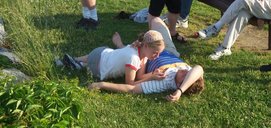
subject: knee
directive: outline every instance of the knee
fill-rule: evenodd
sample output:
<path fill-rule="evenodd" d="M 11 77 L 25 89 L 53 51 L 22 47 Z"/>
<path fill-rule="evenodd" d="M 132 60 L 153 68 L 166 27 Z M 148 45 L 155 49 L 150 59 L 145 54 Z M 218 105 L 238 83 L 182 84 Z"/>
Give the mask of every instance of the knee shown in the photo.
<path fill-rule="evenodd" d="M 163 23 L 162 19 L 159 17 L 155 17 L 151 19 L 151 24 Z"/>

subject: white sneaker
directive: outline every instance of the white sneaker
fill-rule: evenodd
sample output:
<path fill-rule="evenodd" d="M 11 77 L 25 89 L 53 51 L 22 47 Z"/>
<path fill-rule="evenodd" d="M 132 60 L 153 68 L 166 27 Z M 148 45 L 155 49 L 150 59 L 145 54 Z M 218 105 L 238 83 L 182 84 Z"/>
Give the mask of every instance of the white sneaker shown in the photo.
<path fill-rule="evenodd" d="M 178 25 L 180 27 L 184 28 L 188 28 L 188 19 L 182 19 L 180 16 L 177 22 L 176 27 Z"/>
<path fill-rule="evenodd" d="M 176 23 L 176 28 L 180 28 L 180 27 L 184 28 L 188 28 L 188 19 L 183 19 L 180 17 L 179 17 Z M 162 20 L 164 21 L 167 26 L 168 24 L 168 18 L 164 16 L 162 16 Z"/>
<path fill-rule="evenodd" d="M 209 59 L 216 60 L 217 60 L 223 56 L 227 56 L 232 54 L 231 50 L 222 46 L 221 44 L 215 51 L 214 53 L 209 56 L 211 58 Z"/>
<path fill-rule="evenodd" d="M 215 36 L 218 35 L 219 31 L 214 25 L 212 25 L 210 26 L 205 29 L 199 31 L 198 33 L 200 38 L 205 39 L 207 39 L 211 37 L 211 36 Z"/>

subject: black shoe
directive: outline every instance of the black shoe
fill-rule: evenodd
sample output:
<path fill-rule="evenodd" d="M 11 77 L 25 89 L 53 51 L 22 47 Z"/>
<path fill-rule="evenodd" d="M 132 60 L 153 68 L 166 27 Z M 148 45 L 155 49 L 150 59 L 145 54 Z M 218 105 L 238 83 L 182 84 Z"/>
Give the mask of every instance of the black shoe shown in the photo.
<path fill-rule="evenodd" d="M 67 67 L 71 67 L 73 69 L 78 69 L 79 70 L 83 68 L 83 66 L 79 63 L 81 62 L 76 61 L 74 58 L 67 54 L 65 54 L 63 58 L 63 61 L 62 61 L 65 66 Z"/>
<path fill-rule="evenodd" d="M 129 19 L 129 18 L 131 15 L 131 13 L 127 13 L 123 11 L 122 11 L 115 17 L 118 19 Z"/>
<path fill-rule="evenodd" d="M 97 27 L 99 23 L 99 22 L 91 18 L 90 19 L 82 18 L 76 23 L 76 28 L 83 28 L 87 30 L 91 29 L 95 30 Z"/>
<path fill-rule="evenodd" d="M 266 72 L 271 71 L 271 64 L 267 65 L 262 65 L 260 68 L 261 73 L 262 72 Z"/>

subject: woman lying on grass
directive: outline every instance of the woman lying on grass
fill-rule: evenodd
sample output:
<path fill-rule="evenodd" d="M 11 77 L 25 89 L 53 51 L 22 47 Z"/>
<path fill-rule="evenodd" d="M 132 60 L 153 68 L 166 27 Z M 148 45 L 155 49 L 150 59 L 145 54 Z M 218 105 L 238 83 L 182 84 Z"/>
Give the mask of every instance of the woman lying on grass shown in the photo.
<path fill-rule="evenodd" d="M 74 58 L 67 54 L 64 55 L 63 61 L 64 65 L 74 68 L 81 69 L 83 65 L 87 65 L 93 76 L 100 78 L 100 80 L 104 80 L 110 78 L 116 78 L 125 75 L 125 82 L 128 84 L 136 84 L 144 81 L 151 80 L 148 78 L 143 78 L 139 81 L 135 81 L 136 76 L 137 72 L 141 67 L 141 65 L 144 65 L 143 62 L 148 59 L 152 60 L 158 57 L 165 47 L 162 35 L 158 31 L 151 30 L 147 32 L 137 40 L 134 42 L 139 42 L 142 44 L 135 47 L 128 45 L 125 47 L 118 49 L 113 49 L 105 47 L 99 47 L 90 52 L 88 55 L 83 56 Z"/>
<path fill-rule="evenodd" d="M 160 80 L 154 80 L 147 81 L 132 85 L 133 84 L 119 84 L 104 82 L 93 83 L 88 86 L 89 90 L 96 89 L 100 89 L 113 91 L 120 92 L 125 92 L 138 94 L 142 93 L 147 94 L 153 93 L 157 93 L 169 90 L 176 90 L 173 94 L 166 96 L 167 100 L 172 101 L 177 101 L 184 92 L 188 94 L 192 94 L 199 93 L 204 89 L 203 68 L 201 66 L 197 65 L 192 68 L 176 56 L 172 54 L 174 52 L 169 52 L 165 50 L 161 53 L 159 57 L 153 60 L 149 60 L 145 65 L 143 65 L 140 71 L 144 72 L 141 77 L 156 77 L 160 75 Z M 113 36 L 113 42 L 116 46 L 120 48 L 124 47 L 124 46 L 118 33 Z M 164 38 L 170 35 L 165 35 L 159 30 L 163 29 L 156 29 L 162 34 Z M 165 44 L 173 44 L 172 40 L 168 40 Z M 162 21 L 161 24 L 165 24 Z M 161 26 L 163 25 L 158 25 Z M 154 28 L 156 27 L 151 27 Z"/>

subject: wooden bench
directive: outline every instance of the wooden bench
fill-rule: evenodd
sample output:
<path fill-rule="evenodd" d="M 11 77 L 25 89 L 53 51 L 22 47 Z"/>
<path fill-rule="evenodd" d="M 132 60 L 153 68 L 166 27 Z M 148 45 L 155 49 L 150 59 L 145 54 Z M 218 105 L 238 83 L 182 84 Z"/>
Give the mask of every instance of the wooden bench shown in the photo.
<path fill-rule="evenodd" d="M 224 13 L 234 0 L 198 0 L 201 2 L 211 6 L 221 11 L 221 15 Z M 266 20 L 266 22 L 268 25 L 268 50 L 271 50 L 271 20 Z M 254 24 L 257 23 L 257 18 L 253 17 L 255 18 L 253 18 L 249 21 L 252 25 L 256 25 Z"/>

